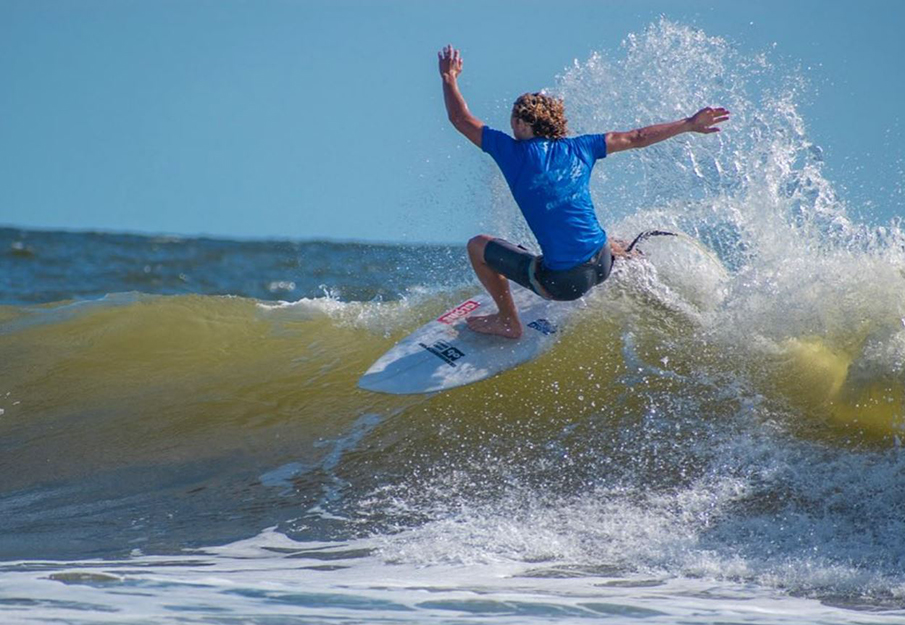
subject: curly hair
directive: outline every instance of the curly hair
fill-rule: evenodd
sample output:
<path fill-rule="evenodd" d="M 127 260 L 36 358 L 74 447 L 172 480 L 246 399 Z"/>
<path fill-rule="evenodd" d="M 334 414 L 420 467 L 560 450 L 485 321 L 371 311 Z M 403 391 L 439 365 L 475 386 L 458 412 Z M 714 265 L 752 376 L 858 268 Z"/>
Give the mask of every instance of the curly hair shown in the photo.
<path fill-rule="evenodd" d="M 563 100 L 541 92 L 523 94 L 515 101 L 512 111 L 513 116 L 523 121 L 531 126 L 535 136 L 550 139 L 560 139 L 565 137 L 568 131 Z"/>

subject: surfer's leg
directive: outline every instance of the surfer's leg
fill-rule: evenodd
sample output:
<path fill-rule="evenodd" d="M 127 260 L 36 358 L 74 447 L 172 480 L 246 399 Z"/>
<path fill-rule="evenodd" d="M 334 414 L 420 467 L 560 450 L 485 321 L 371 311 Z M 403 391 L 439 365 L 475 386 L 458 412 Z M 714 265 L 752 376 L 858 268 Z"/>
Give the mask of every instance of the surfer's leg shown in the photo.
<path fill-rule="evenodd" d="M 509 338 L 519 338 L 522 333 L 522 327 L 509 285 L 508 279 L 487 264 L 484 257 L 484 252 L 487 245 L 494 238 L 487 235 L 477 235 L 470 240 L 467 247 L 471 263 L 477 276 L 496 304 L 498 309 L 496 314 L 469 317 L 466 321 L 471 329 L 478 332 L 503 336 Z"/>

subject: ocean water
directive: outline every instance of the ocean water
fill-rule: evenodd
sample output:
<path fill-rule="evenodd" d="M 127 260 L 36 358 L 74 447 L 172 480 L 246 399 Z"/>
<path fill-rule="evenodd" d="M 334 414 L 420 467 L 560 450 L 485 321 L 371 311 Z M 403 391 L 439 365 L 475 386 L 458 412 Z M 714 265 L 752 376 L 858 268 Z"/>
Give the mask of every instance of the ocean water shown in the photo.
<path fill-rule="evenodd" d="M 733 111 L 732 123 L 710 141 L 681 138 L 596 167 L 593 188 L 603 224 L 617 237 L 651 227 L 681 229 L 705 248 L 663 237 L 644 244 L 644 258 L 618 265 L 607 283 L 590 294 L 556 346 L 536 361 L 478 384 L 431 396 L 384 396 L 356 389 L 357 378 L 395 341 L 476 290 L 462 247 L 283 241 L 260 242 L 0 229 L 0 623 L 581 623 L 904 623 L 905 607 L 905 239 L 899 223 L 860 224 L 823 172 L 821 150 L 810 142 L 799 109 L 808 87 L 797 73 L 773 65 L 767 55 L 743 56 L 722 39 L 664 20 L 629 38 L 619 55 L 595 55 L 555 79 L 577 131 L 610 127 L 614 110 L 630 106 L 644 118 L 673 118 L 692 101 L 717 102 Z M 498 233 L 531 244 L 500 179 L 491 173 L 487 190 Z"/>

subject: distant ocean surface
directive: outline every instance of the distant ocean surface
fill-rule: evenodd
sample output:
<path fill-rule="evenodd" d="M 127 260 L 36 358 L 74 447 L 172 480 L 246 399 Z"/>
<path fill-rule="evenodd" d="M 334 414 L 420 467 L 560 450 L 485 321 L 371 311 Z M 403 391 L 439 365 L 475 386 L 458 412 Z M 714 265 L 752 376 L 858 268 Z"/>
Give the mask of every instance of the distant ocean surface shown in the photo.
<path fill-rule="evenodd" d="M 664 20 L 630 40 L 623 61 L 595 56 L 558 79 L 577 126 L 609 123 L 596 95 L 639 75 L 643 84 L 611 96 L 609 106 L 644 108 L 657 118 L 691 100 L 717 101 L 733 111 L 732 127 L 709 142 L 676 140 L 638 155 L 597 165 L 592 191 L 608 231 L 623 238 L 650 227 L 678 229 L 701 242 L 703 249 L 665 238 L 649 241 L 640 260 L 619 263 L 609 281 L 586 297 L 583 309 L 552 350 L 531 363 L 478 384 L 430 396 L 385 396 L 356 389 L 357 378 L 395 341 L 479 289 L 460 247 L 297 241 L 255 241 L 0 229 L 0 623 L 300 623 L 904 623 L 905 605 L 905 238 L 897 222 L 878 228 L 857 223 L 822 172 L 820 149 L 809 142 L 796 106 L 798 89 L 761 59 L 740 58 L 725 42 Z M 532 245 L 499 179 L 487 190 L 495 233 Z"/>
<path fill-rule="evenodd" d="M 47 232 L 0 228 L 0 245 L 4 261 L 0 287 L 0 302 L 21 305 L 80 299 L 96 299 L 111 293 L 137 292 L 164 295 L 196 294 L 205 295 L 228 295 L 265 300 L 311 298 L 327 295 L 348 300 L 400 299 L 409 285 L 427 279 L 442 285 L 463 284 L 468 276 L 464 247 L 379 245 L 356 243 L 269 241 L 233 241 L 204 238 L 97 233 Z"/>

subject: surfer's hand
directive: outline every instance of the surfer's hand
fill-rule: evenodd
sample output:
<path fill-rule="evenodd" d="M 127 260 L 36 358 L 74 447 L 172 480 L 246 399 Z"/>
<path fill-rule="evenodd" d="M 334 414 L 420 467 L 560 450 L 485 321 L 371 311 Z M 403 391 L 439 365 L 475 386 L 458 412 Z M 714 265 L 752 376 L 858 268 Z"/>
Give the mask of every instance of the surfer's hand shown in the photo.
<path fill-rule="evenodd" d="M 612 257 L 619 259 L 629 259 L 641 255 L 641 251 L 636 248 L 629 252 L 625 251 L 628 245 L 626 241 L 618 239 L 610 239 L 610 245 Z"/>
<path fill-rule="evenodd" d="M 441 76 L 455 79 L 462 72 L 463 64 L 463 60 L 459 51 L 450 44 L 438 52 L 439 70 Z"/>
<path fill-rule="evenodd" d="M 729 120 L 729 111 L 724 108 L 715 108 L 707 107 L 697 112 L 687 120 L 690 125 L 689 130 L 693 132 L 704 133 L 704 134 L 718 132 L 720 129 L 714 125 Z"/>

